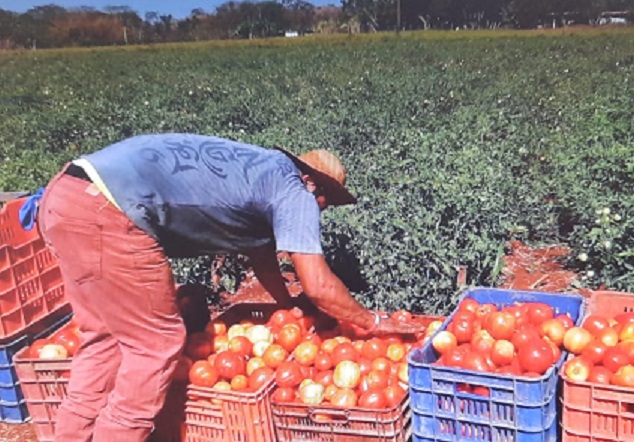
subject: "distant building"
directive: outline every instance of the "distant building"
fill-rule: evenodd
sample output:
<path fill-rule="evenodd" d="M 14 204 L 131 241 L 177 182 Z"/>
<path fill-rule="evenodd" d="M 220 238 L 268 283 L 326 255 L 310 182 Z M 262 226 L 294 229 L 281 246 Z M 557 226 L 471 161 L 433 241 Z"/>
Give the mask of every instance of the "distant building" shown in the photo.
<path fill-rule="evenodd" d="M 285 37 L 298 37 L 299 35 L 298 31 L 286 31 L 285 33 Z"/>
<path fill-rule="evenodd" d="M 634 23 L 634 10 L 630 11 L 605 11 L 600 14 L 598 19 L 597 24 L 602 25 L 626 25 Z"/>

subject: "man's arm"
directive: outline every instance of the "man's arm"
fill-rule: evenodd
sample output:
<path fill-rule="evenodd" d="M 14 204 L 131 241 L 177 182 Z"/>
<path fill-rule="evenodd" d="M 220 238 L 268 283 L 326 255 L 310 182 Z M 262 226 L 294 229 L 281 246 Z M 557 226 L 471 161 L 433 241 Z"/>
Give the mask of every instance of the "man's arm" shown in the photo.
<path fill-rule="evenodd" d="M 404 323 L 398 322 L 391 318 L 382 318 L 375 329 L 375 322 L 376 318 L 375 314 L 368 310 L 353 297 L 343 283 L 330 269 L 322 254 L 310 254 L 292 253 L 291 255 L 298 277 L 306 295 L 317 307 L 342 323 L 351 324 L 363 330 L 368 331 L 374 329 L 373 334 L 379 335 L 398 334 L 417 334 L 425 329 L 421 325 L 414 323 Z"/>
<path fill-rule="evenodd" d="M 292 301 L 286 286 L 284 278 L 281 274 L 274 246 L 267 246 L 251 250 L 246 253 L 250 260 L 250 262 L 257 278 L 264 288 L 277 302 L 281 308 L 290 308 L 292 305 Z"/>
<path fill-rule="evenodd" d="M 291 253 L 290 255 L 302 287 L 308 298 L 321 310 L 341 322 L 355 325 L 363 329 L 368 330 L 372 328 L 375 320 L 375 315 L 368 310 L 352 297 L 347 288 L 343 283 L 330 269 L 322 254 L 313 254 Z"/>

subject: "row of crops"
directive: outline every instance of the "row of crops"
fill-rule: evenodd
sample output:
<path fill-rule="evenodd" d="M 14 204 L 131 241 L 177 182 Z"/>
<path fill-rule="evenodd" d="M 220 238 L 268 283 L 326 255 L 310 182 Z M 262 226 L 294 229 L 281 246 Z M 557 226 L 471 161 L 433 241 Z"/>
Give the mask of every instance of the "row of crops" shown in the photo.
<path fill-rule="evenodd" d="M 212 134 L 267 146 L 284 146 L 298 152 L 322 146 L 339 153 L 348 168 L 350 187 L 360 197 L 358 206 L 325 212 L 323 233 L 329 261 L 365 305 L 390 310 L 401 308 L 446 314 L 455 303 L 458 266 L 468 266 L 468 284 L 493 285 L 498 275 L 505 242 L 513 237 L 530 242 L 570 244 L 573 251 L 568 264 L 581 274 L 579 284 L 634 291 L 634 30 L 603 31 L 507 33 L 452 32 L 295 39 L 237 43 L 205 43 L 134 48 L 0 53 L 0 190 L 33 189 L 43 185 L 65 161 L 130 135 L 148 132 L 184 131 Z M 197 279 L 203 266 L 178 262 L 179 279 Z"/>

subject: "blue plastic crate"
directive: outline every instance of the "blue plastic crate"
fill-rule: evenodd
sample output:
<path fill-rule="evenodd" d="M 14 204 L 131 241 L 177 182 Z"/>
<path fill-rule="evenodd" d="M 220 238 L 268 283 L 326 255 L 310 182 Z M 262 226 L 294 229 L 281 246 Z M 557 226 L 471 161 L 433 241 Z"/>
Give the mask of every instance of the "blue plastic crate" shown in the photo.
<path fill-rule="evenodd" d="M 72 314 L 57 320 L 51 325 L 47 326 L 45 322 L 39 327 L 32 330 L 32 334 L 25 334 L 9 343 L 0 345 L 0 421 L 5 422 L 16 423 L 25 422 L 29 417 L 26 405 L 14 367 L 13 360 L 13 356 L 24 347 L 31 344 L 35 340 L 41 337 L 48 336 L 71 319 Z"/>
<path fill-rule="evenodd" d="M 438 358 L 429 340 L 423 348 L 412 351 L 408 357 L 410 394 L 413 417 L 414 441 L 449 441 L 540 442 L 555 441 L 557 437 L 557 405 L 558 371 L 566 356 L 565 351 L 557 363 L 539 378 L 529 378 L 480 372 L 432 365 Z M 585 310 L 585 299 L 578 295 L 560 294 L 487 288 L 476 288 L 466 292 L 460 299 L 471 298 L 481 303 L 492 303 L 500 308 L 517 303 L 532 302 L 542 302 L 552 306 L 556 314 L 568 314 L 576 324 L 580 324 Z M 487 387 L 490 393 L 489 397 L 457 391 L 459 383 Z M 436 333 L 445 329 L 457 312 L 453 312 Z"/>

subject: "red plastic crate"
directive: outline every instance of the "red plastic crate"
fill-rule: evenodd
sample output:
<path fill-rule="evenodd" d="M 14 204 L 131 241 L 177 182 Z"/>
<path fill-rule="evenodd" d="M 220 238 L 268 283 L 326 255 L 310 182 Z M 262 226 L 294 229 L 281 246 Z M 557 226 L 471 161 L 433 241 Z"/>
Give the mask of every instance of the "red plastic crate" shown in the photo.
<path fill-rule="evenodd" d="M 206 442 L 210 441 L 225 442 L 276 442 L 272 420 L 270 398 L 274 385 L 274 377 L 256 392 L 221 391 L 192 385 L 188 385 L 187 392 L 185 435 L 187 442 Z M 265 323 L 273 312 L 279 308 L 276 304 L 254 303 L 235 304 L 216 319 L 224 322 L 229 326 L 242 320 L 249 319 L 256 323 Z"/>
<path fill-rule="evenodd" d="M 410 440 L 411 432 L 411 414 L 409 396 L 408 392 L 400 404 L 391 409 L 380 410 L 359 408 L 343 409 L 326 404 L 315 406 L 297 404 L 271 403 L 273 420 L 278 442 L 310 441 L 327 442 L 406 442 Z M 414 315 L 414 319 L 425 327 L 437 320 L 444 321 L 446 317 L 434 316 Z"/>
<path fill-rule="evenodd" d="M 14 356 L 14 365 L 25 402 L 39 442 L 53 442 L 56 413 L 67 393 L 72 359 L 46 360 L 29 358 L 30 347 L 25 347 Z M 156 418 L 155 431 L 149 440 L 151 442 L 179 442 L 183 440 L 184 413 L 186 384 L 180 383 L 173 383 L 170 389 L 164 407 Z M 67 327 L 63 327 L 51 335 L 53 338 L 64 331 Z"/>
<path fill-rule="evenodd" d="M 562 368 L 560 374 L 563 380 L 562 429 L 562 442 L 629 442 L 634 441 L 634 389 L 624 388 L 611 385 L 604 385 L 587 382 L 577 382 L 570 380 L 565 376 Z M 634 311 L 634 294 L 608 291 L 597 291 L 591 296 L 585 316 L 592 314 L 599 314 L 609 318 L 621 313 Z"/>
<path fill-rule="evenodd" d="M 18 211 L 25 199 L 18 199 L 7 203 L 0 211 L 0 342 L 6 342 L 26 331 L 37 322 L 47 317 L 60 318 L 70 312 L 70 306 L 64 292 L 61 274 L 57 261 L 39 234 L 37 227 L 29 231 L 24 230 L 19 222 Z"/>
<path fill-rule="evenodd" d="M 276 434 L 279 442 L 311 441 L 318 442 L 409 442 L 411 434 L 411 416 L 409 400 L 409 395 L 406 395 L 399 405 L 391 409 L 380 410 L 358 408 L 344 409 L 326 405 L 314 406 L 292 403 L 293 404 L 272 403 L 272 411 Z"/>

